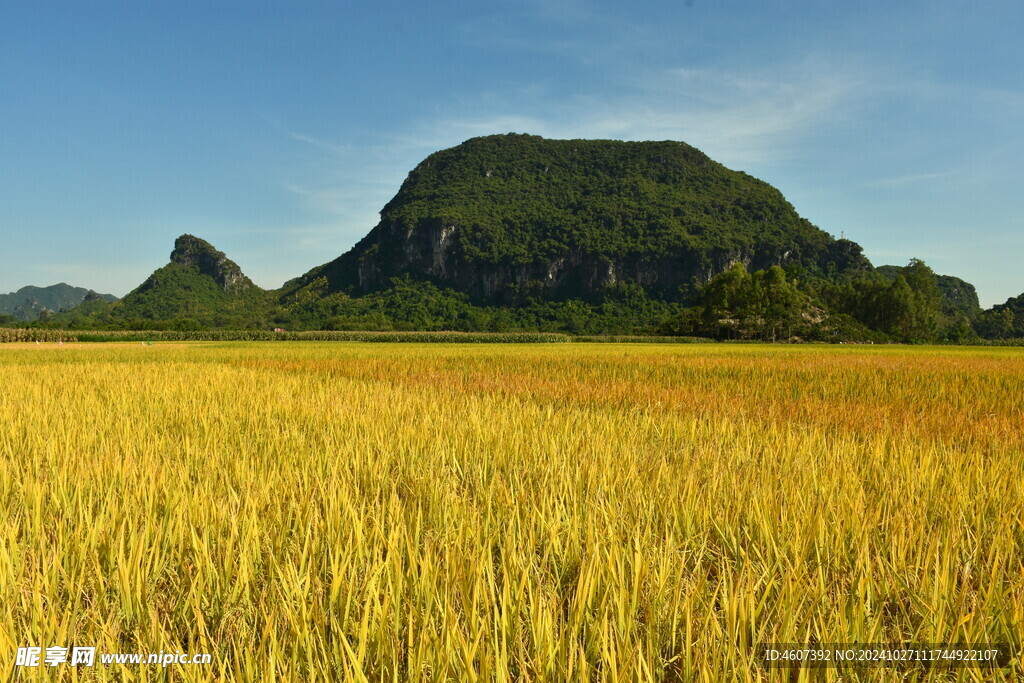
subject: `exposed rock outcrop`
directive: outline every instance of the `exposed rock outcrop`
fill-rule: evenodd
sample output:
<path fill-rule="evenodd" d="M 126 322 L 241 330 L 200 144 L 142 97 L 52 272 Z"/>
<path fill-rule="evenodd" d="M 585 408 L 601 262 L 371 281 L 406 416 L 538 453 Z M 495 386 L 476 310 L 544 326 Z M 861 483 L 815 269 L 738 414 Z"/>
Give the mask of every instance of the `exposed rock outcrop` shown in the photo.
<path fill-rule="evenodd" d="M 209 242 L 189 234 L 185 234 L 177 237 L 170 259 L 171 263 L 198 268 L 199 272 L 212 278 L 225 291 L 231 293 L 239 293 L 256 286 L 251 280 L 245 276 L 240 267 L 222 252 L 215 249 Z"/>

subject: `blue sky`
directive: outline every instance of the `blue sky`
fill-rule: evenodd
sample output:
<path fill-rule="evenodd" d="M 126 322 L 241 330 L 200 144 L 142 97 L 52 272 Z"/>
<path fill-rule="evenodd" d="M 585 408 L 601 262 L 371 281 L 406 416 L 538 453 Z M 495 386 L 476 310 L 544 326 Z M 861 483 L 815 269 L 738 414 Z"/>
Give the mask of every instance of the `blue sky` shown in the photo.
<path fill-rule="evenodd" d="M 166 260 L 176 236 L 187 231 L 210 240 L 263 287 L 273 287 L 341 254 L 370 229 L 411 168 L 426 155 L 476 135 L 517 131 L 550 137 L 685 140 L 731 168 L 746 171 L 779 187 L 802 215 L 832 234 L 857 240 L 876 265 L 922 258 L 938 271 L 973 281 L 985 306 L 1024 292 L 1024 48 L 1024 2 L 938 0 L 893 2 L 681 0 L 637 3 L 550 0 L 543 2 L 236 2 L 225 0 L 138 2 L 14 0 L 0 11 L 0 292 L 63 281 L 123 296 Z"/>

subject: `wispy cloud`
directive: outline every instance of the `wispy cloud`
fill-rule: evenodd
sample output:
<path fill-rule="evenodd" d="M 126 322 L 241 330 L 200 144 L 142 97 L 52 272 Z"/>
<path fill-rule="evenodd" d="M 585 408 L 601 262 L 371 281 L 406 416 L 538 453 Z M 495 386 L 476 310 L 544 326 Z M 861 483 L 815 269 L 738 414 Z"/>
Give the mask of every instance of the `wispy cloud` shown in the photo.
<path fill-rule="evenodd" d="M 561 94 L 529 88 L 505 93 L 504 97 L 489 93 L 474 100 L 461 102 L 458 116 L 441 115 L 422 123 L 411 136 L 423 146 L 444 147 L 476 135 L 516 131 L 560 138 L 607 138 L 631 140 L 683 140 L 726 163 L 740 167 L 765 161 L 789 158 L 799 154 L 802 142 L 817 130 L 841 122 L 868 97 L 864 87 L 867 75 L 809 61 L 780 72 L 734 72 L 719 68 L 671 68 L 620 83 L 613 96 L 582 91 Z"/>
<path fill-rule="evenodd" d="M 916 174 L 884 179 L 877 181 L 871 184 L 876 186 L 897 187 L 947 178 L 953 175 L 953 171 L 945 171 L 941 172 Z"/>
<path fill-rule="evenodd" d="M 352 147 L 321 139 L 305 133 L 294 130 L 286 125 L 276 118 L 265 114 L 260 116 L 274 129 L 288 138 L 295 141 L 303 143 L 317 149 L 334 155 L 343 156 L 352 152 Z"/>
<path fill-rule="evenodd" d="M 403 174 L 409 170 L 403 159 L 396 162 L 394 149 L 374 143 L 339 141 L 330 140 L 308 134 L 268 118 L 268 122 L 281 134 L 308 150 L 298 168 L 284 174 L 278 181 L 281 188 L 296 198 L 298 204 L 297 223 L 267 228 L 276 234 L 289 234 L 296 249 L 328 254 L 351 245 L 379 221 L 379 210 L 397 189 Z M 402 147 L 401 143 L 395 143 L 394 148 Z"/>
<path fill-rule="evenodd" d="M 664 27 L 656 21 L 647 21 L 633 10 L 627 10 L 629 18 L 624 20 L 621 10 L 598 7 L 596 3 L 579 0 L 529 0 L 518 5 L 511 20 L 507 13 L 494 13 L 468 19 L 460 26 L 462 39 L 469 45 L 491 49 L 500 49 L 512 54 L 542 55 L 587 67 L 596 67 L 607 73 L 629 67 L 640 46 L 645 50 L 660 50 L 666 43 L 662 34 Z M 693 40 L 692 36 L 681 37 L 677 33 L 669 43 L 675 45 L 681 40 Z M 509 23 L 518 24 L 525 30 L 508 31 Z"/>

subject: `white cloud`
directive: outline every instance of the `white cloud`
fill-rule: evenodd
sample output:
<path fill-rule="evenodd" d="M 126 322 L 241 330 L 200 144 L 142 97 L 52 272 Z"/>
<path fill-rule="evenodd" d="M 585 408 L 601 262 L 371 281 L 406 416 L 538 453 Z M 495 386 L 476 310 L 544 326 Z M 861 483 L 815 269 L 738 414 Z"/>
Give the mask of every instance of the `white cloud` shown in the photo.
<path fill-rule="evenodd" d="M 583 92 L 558 94 L 532 85 L 499 95 L 492 92 L 460 103 L 458 116 L 440 116 L 422 123 L 409 138 L 417 141 L 420 148 L 443 148 L 477 135 L 510 132 L 525 132 L 556 138 L 606 138 L 632 140 L 681 140 L 700 148 L 714 158 L 734 167 L 798 156 L 805 139 L 816 130 L 845 121 L 869 95 L 865 85 L 869 78 L 856 72 L 809 61 L 784 71 L 734 72 L 719 68 L 669 68 L 617 85 L 613 95 Z"/>
<path fill-rule="evenodd" d="M 915 174 L 879 180 L 871 184 L 878 186 L 896 187 L 947 178 L 952 175 L 953 171 L 944 171 L 942 172 Z"/>

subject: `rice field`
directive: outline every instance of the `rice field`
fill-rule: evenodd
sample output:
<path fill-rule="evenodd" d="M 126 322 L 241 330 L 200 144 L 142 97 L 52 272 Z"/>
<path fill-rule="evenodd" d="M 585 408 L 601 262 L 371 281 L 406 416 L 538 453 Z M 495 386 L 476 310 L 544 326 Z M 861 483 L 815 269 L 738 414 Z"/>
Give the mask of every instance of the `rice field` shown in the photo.
<path fill-rule="evenodd" d="M 587 681 L 1023 680 L 1019 656 L 1002 668 L 764 669 L 754 660 L 757 643 L 1004 643 L 1019 653 L 1024 627 L 1024 349 L 604 344 L 469 344 L 252 343 L 12 344 L 0 346 L 0 534 L 0 671 L 7 679 L 174 681 Z M 110 653 L 209 653 L 209 664 L 18 667 L 17 648 L 79 645 Z"/>

